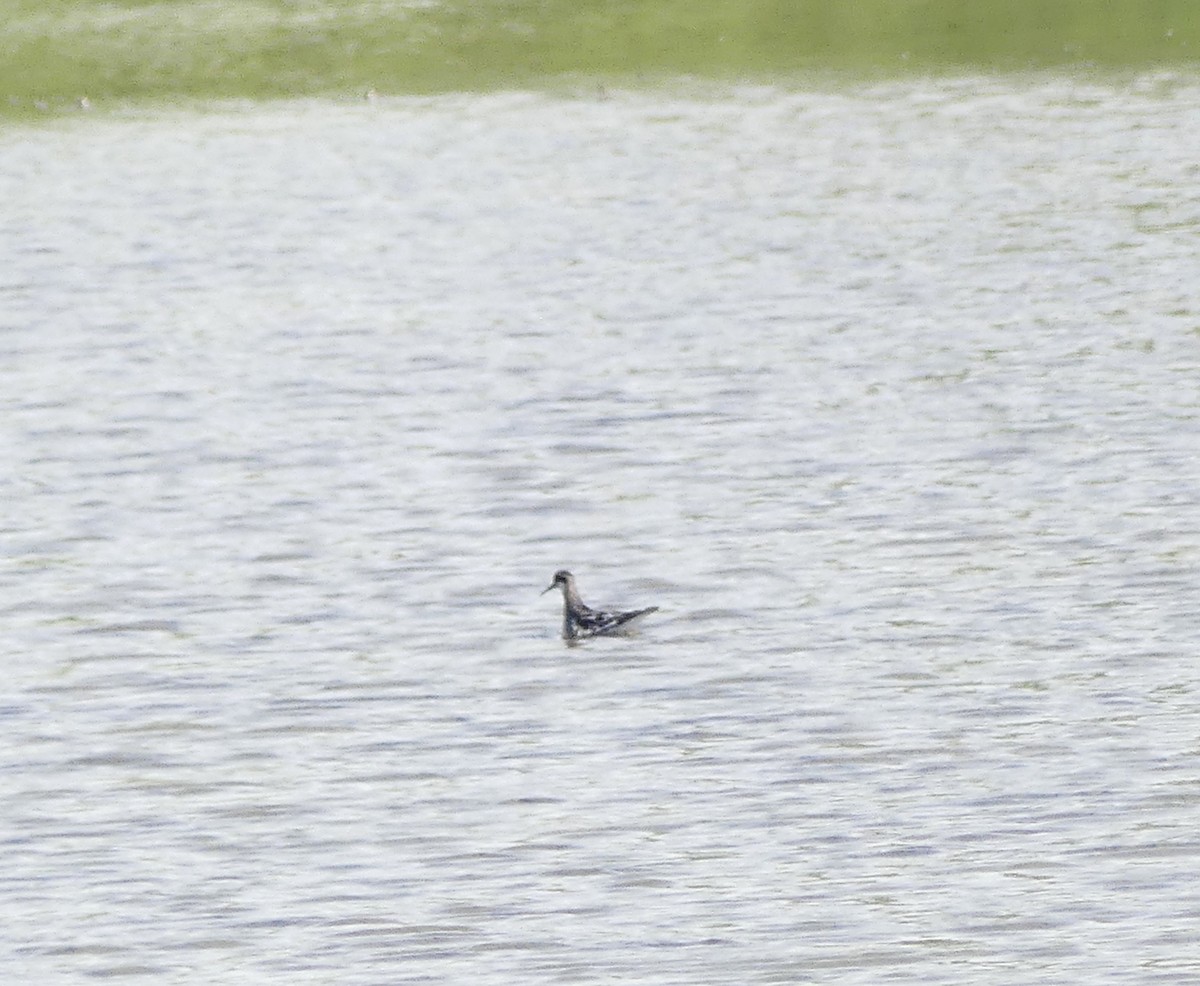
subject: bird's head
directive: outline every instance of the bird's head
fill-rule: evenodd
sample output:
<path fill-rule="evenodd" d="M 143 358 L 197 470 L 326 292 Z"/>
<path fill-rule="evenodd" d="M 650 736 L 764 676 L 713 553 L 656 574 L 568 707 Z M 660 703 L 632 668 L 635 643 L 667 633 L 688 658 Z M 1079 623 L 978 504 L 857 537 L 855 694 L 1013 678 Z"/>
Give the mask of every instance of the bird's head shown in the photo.
<path fill-rule="evenodd" d="M 572 574 L 566 570 L 559 570 L 554 575 L 551 583 L 541 594 L 548 592 L 557 587 L 565 588 L 569 585 L 573 578 Z"/>

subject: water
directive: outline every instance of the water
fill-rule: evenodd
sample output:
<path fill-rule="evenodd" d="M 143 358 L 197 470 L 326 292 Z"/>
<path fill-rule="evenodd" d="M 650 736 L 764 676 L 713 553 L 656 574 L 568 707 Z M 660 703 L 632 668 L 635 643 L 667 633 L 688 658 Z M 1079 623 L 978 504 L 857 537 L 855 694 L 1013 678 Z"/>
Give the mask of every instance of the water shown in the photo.
<path fill-rule="evenodd" d="M 0 702 L 0 955 L 13 980 L 182 982 L 1191 983 L 1200 971 L 1197 558 L 1200 553 L 1200 294 L 1193 266 L 1200 213 L 1200 85 L 1183 76 L 1110 80 L 947 78 L 836 91 L 770 88 L 295 104 L 87 118 L 7 132 L 0 141 L 0 404 L 3 413 L 0 602 L 7 687 Z M 563 646 L 556 597 L 536 595 L 566 565 L 594 605 L 660 605 L 638 639 Z"/>
<path fill-rule="evenodd" d="M 247 0 L 176 0 L 102 5 L 93 0 L 7 0 L 0 52 L 0 119 L 70 112 L 82 102 L 106 110 L 131 100 L 234 99 L 360 95 L 369 90 L 396 95 L 547 87 L 571 78 L 765 80 L 818 70 L 857 78 L 971 70 L 1146 70 L 1152 67 L 1194 71 L 1200 31 L 1193 0 L 1057 0 L 1050 12 L 1042 0 L 995 0 L 971 5 L 958 0 L 858 0 L 851 4 L 834 0 L 621 0 L 583 4 L 573 0 L 314 0 L 288 3 Z"/>

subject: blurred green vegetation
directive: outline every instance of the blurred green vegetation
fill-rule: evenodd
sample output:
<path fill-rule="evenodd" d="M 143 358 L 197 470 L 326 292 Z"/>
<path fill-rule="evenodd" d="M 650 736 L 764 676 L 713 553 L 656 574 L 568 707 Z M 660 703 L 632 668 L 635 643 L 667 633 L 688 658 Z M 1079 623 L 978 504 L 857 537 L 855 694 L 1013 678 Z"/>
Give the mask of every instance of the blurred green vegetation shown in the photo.
<path fill-rule="evenodd" d="M 68 106 L 87 96 L 93 103 L 168 98 L 258 98 L 355 92 L 412 93 L 550 86 L 565 76 L 634 81 L 675 77 L 768 79 L 809 71 L 875 75 L 979 69 L 1007 71 L 1066 67 L 1123 68 L 1193 65 L 1200 48 L 1199 0 L 477 0 L 336 2 L 329 0 L 0 0 L 0 112 L 17 113 Z"/>

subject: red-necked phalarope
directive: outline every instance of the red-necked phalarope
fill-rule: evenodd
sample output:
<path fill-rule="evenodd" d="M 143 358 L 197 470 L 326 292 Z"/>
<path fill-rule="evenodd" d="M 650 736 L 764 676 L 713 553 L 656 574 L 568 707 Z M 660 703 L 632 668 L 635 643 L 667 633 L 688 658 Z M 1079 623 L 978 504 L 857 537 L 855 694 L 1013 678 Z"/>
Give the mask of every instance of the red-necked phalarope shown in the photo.
<path fill-rule="evenodd" d="M 568 640 L 604 635 L 619 635 L 632 628 L 633 624 L 641 618 L 658 610 L 657 606 L 625 612 L 609 612 L 592 609 L 583 602 L 577 590 L 574 577 L 569 571 L 561 570 L 556 572 L 551 583 L 542 593 L 548 592 L 557 587 L 561 588 L 564 600 L 563 637 Z"/>

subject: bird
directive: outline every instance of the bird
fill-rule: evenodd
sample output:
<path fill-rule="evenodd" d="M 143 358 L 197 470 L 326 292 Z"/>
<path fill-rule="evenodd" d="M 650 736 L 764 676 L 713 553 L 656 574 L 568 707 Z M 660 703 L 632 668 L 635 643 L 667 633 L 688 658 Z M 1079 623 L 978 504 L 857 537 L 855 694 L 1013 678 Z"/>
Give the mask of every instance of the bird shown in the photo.
<path fill-rule="evenodd" d="M 564 603 L 562 633 L 564 640 L 573 641 L 586 637 L 619 635 L 631 629 L 634 623 L 643 617 L 658 610 L 657 606 L 623 612 L 612 612 L 593 609 L 585 604 L 580 596 L 572 573 L 566 570 L 559 570 L 554 574 L 552 582 L 541 594 L 548 592 L 557 587 L 562 590 Z"/>

